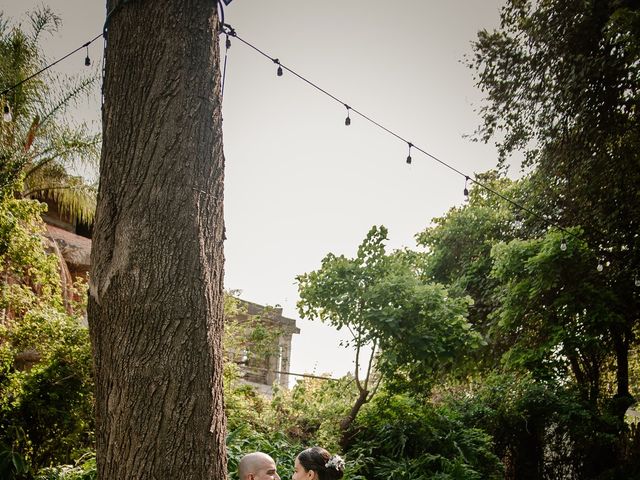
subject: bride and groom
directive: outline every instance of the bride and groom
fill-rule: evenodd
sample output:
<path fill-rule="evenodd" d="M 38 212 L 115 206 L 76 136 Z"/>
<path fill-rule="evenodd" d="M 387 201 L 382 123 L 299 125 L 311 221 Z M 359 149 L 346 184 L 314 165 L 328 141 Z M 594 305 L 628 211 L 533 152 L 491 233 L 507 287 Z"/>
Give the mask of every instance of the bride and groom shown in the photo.
<path fill-rule="evenodd" d="M 339 455 L 332 455 L 325 449 L 318 447 L 313 447 L 302 451 L 296 457 L 294 471 L 290 480 L 338 480 L 343 477 L 345 463 Z M 267 454 L 260 452 L 256 452 L 245 455 L 239 462 L 238 471 L 240 480 L 280 480 L 274 460 Z"/>

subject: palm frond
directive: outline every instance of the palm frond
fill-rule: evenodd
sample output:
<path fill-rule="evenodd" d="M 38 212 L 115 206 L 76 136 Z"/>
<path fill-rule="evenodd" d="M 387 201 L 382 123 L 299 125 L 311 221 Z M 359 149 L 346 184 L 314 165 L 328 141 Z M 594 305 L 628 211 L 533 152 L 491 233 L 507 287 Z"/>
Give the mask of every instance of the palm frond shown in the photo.
<path fill-rule="evenodd" d="M 32 30 L 31 39 L 34 44 L 37 43 L 42 33 L 55 33 L 62 24 L 62 18 L 53 12 L 50 7 L 42 5 L 27 14 L 30 21 Z"/>
<path fill-rule="evenodd" d="M 73 224 L 80 222 L 87 224 L 91 224 L 95 217 L 97 189 L 94 185 L 79 184 L 77 185 L 50 189 L 46 192 L 56 203 L 61 213 L 68 216 Z"/>
<path fill-rule="evenodd" d="M 48 167 L 38 171 L 39 175 L 35 175 L 25 182 L 25 190 L 22 196 L 42 200 L 50 199 L 55 202 L 61 214 L 68 217 L 72 224 L 79 222 L 92 223 L 95 213 L 97 190 L 96 186 L 87 184 L 82 177 L 68 175 L 60 165 L 53 164 Z"/>
<path fill-rule="evenodd" d="M 95 174 L 99 161 L 101 141 L 100 135 L 90 132 L 84 124 L 78 127 L 61 126 L 54 123 L 47 128 L 41 128 L 32 143 L 32 147 L 29 153 L 30 160 L 25 169 L 25 177 L 30 177 L 36 171 L 52 163 L 57 163 L 64 166 L 70 174 Z"/>
<path fill-rule="evenodd" d="M 24 152 L 27 153 L 32 145 L 36 135 L 37 130 L 40 124 L 40 118 L 37 114 L 33 120 L 31 125 L 27 133 L 24 143 Z"/>
<path fill-rule="evenodd" d="M 7 34 L 9 22 L 5 17 L 4 12 L 0 11 L 0 41 Z"/>
<path fill-rule="evenodd" d="M 40 112 L 43 125 L 59 115 L 64 114 L 66 110 L 78 104 L 82 99 L 86 99 L 93 93 L 98 81 L 98 76 L 94 74 L 93 75 L 80 77 L 67 77 L 63 82 L 58 78 L 52 78 L 53 86 L 57 87 L 50 90 L 58 94 L 53 93 L 49 96 L 49 100 L 43 106 L 43 111 Z"/>

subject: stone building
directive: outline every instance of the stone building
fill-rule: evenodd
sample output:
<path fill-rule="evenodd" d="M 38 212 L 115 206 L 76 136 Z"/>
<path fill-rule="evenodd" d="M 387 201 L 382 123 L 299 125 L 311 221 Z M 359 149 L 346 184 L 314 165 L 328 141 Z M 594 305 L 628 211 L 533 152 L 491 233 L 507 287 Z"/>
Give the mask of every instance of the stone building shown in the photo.
<path fill-rule="evenodd" d="M 251 302 L 240 300 L 240 312 L 234 316 L 233 320 L 243 323 L 248 321 L 252 318 L 259 318 L 260 323 L 272 330 L 274 334 L 269 343 L 267 354 L 254 357 L 250 355 L 245 351 L 244 355 L 240 354 L 237 362 L 240 366 L 244 381 L 253 386 L 259 391 L 270 395 L 274 382 L 284 388 L 288 388 L 291 349 L 292 335 L 300 333 L 295 320 L 282 316 L 282 307 L 268 307 Z M 245 345 L 245 349 L 251 349 L 251 345 Z"/>

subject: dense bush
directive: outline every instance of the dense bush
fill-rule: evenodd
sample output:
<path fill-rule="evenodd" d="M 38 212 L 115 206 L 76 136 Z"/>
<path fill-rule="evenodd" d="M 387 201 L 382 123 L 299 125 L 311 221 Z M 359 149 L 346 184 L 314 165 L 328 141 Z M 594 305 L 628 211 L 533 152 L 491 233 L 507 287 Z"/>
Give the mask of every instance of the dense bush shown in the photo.
<path fill-rule="evenodd" d="M 95 480 L 97 476 L 95 453 L 93 452 L 88 452 L 88 453 L 76 461 L 75 465 L 65 465 L 45 468 L 41 470 L 35 478 L 35 480 Z"/>
<path fill-rule="evenodd" d="M 585 401 L 575 386 L 536 381 L 529 375 L 509 373 L 498 374 L 494 372 L 472 387 L 466 386 L 462 389 L 444 396 L 442 401 L 448 405 L 452 415 L 468 426 L 482 430 L 494 439 L 494 452 L 504 461 L 507 478 L 526 479 L 554 479 L 559 478 L 580 479 L 633 478 L 631 472 L 637 472 L 640 449 L 634 453 L 630 448 L 623 448 L 638 442 L 637 430 L 618 425 L 619 419 Z M 620 430 L 627 431 L 621 437 Z"/>
<path fill-rule="evenodd" d="M 429 478 L 446 479 L 501 479 L 501 464 L 492 450 L 491 437 L 481 430 L 467 425 L 448 410 L 406 395 L 384 392 L 364 409 L 356 424 L 356 432 L 347 455 L 354 464 L 355 473 L 369 480 L 385 479 L 390 480 Z"/>
<path fill-rule="evenodd" d="M 93 380 L 91 374 L 91 354 L 87 331 L 70 320 L 63 317 L 59 318 L 38 319 L 39 322 L 46 322 L 49 329 L 57 331 L 51 338 L 56 344 L 48 351 L 39 344 L 40 361 L 27 371 L 10 370 L 3 380 L 6 385 L 0 397 L 0 436 L 5 444 L 12 445 L 35 467 L 46 466 L 57 463 L 67 463 L 74 460 L 93 444 L 94 421 L 93 416 Z M 27 324 L 18 329 L 18 333 L 33 325 Z"/>
<path fill-rule="evenodd" d="M 0 324 L 0 478 L 26 478 L 39 468 L 55 464 L 72 462 L 93 446 L 93 387 L 91 351 L 86 329 L 80 325 L 83 305 L 71 305 L 63 301 L 57 257 L 48 251 L 42 235 L 43 225 L 40 216 L 41 207 L 37 201 L 6 199 L 0 203 L 0 241 L 5 247 L 0 254 L 0 272 L 5 280 L 0 301 L 3 318 Z M 78 284 L 80 294 L 85 286 Z"/>

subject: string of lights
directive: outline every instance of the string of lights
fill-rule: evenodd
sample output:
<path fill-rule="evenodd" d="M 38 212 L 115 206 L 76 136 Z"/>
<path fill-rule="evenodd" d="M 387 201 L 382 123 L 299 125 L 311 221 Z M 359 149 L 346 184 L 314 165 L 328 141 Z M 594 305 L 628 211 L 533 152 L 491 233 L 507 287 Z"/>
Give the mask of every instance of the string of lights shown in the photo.
<path fill-rule="evenodd" d="M 284 71 L 286 71 L 346 108 L 347 114 L 345 121 L 346 126 L 351 125 L 351 113 L 355 113 L 362 118 L 390 135 L 407 144 L 408 148 L 407 164 L 412 164 L 411 150 L 415 149 L 436 162 L 464 178 L 465 182 L 463 193 L 465 201 L 469 200 L 468 182 L 472 183 L 515 207 L 519 210 L 527 213 L 562 232 L 566 235 L 574 238 L 586 245 L 586 241 L 579 236 L 550 219 L 546 216 L 535 211 L 504 195 L 486 184 L 471 177 L 467 174 L 424 149 L 416 145 L 398 133 L 390 129 L 363 112 L 351 106 L 315 83 L 282 63 L 278 58 L 271 56 L 253 44 L 238 35 L 233 27 L 228 24 L 223 24 L 222 31 L 226 36 L 235 38 L 261 55 L 275 63 L 278 67 L 276 72 L 277 76 L 282 76 Z M 566 240 L 562 240 L 561 249 L 566 250 Z"/>
<path fill-rule="evenodd" d="M 220 33 L 225 35 L 225 53 L 222 77 L 221 95 L 223 95 L 225 82 L 228 51 L 231 46 L 231 38 L 234 38 L 277 65 L 276 75 L 280 77 L 284 75 L 284 70 L 344 107 L 346 111 L 345 126 L 350 126 L 352 121 L 351 114 L 355 114 L 377 127 L 386 133 L 407 144 L 408 152 L 406 163 L 411 164 L 413 160 L 411 154 L 414 149 L 444 167 L 464 178 L 464 186 L 463 193 L 465 201 L 469 202 L 469 182 L 508 203 L 520 211 L 525 212 L 561 232 L 567 237 L 571 237 L 589 247 L 585 239 L 555 222 L 548 217 L 510 198 L 480 181 L 470 176 L 421 147 L 415 144 L 360 110 L 351 106 L 347 103 L 291 68 L 283 64 L 277 57 L 273 57 L 237 34 L 236 30 L 230 25 L 224 22 L 223 12 L 221 15 Z M 23 84 L 38 76 L 82 49 L 86 49 L 85 66 L 90 66 L 89 47 L 92 43 L 102 37 L 106 38 L 107 27 L 109 19 L 117 8 L 114 8 L 108 15 L 102 32 L 87 42 L 15 84 L 3 90 L 0 94 L 4 104 L 3 111 L 3 120 L 9 123 L 12 119 L 11 108 L 6 98 L 8 94 Z M 560 246 L 561 251 L 566 251 L 567 247 L 566 238 L 562 238 Z M 596 270 L 601 271 L 605 268 L 600 260 Z M 129 2 L 131 0 L 123 0 L 119 6 Z M 223 11 L 221 3 L 219 8 Z"/>

